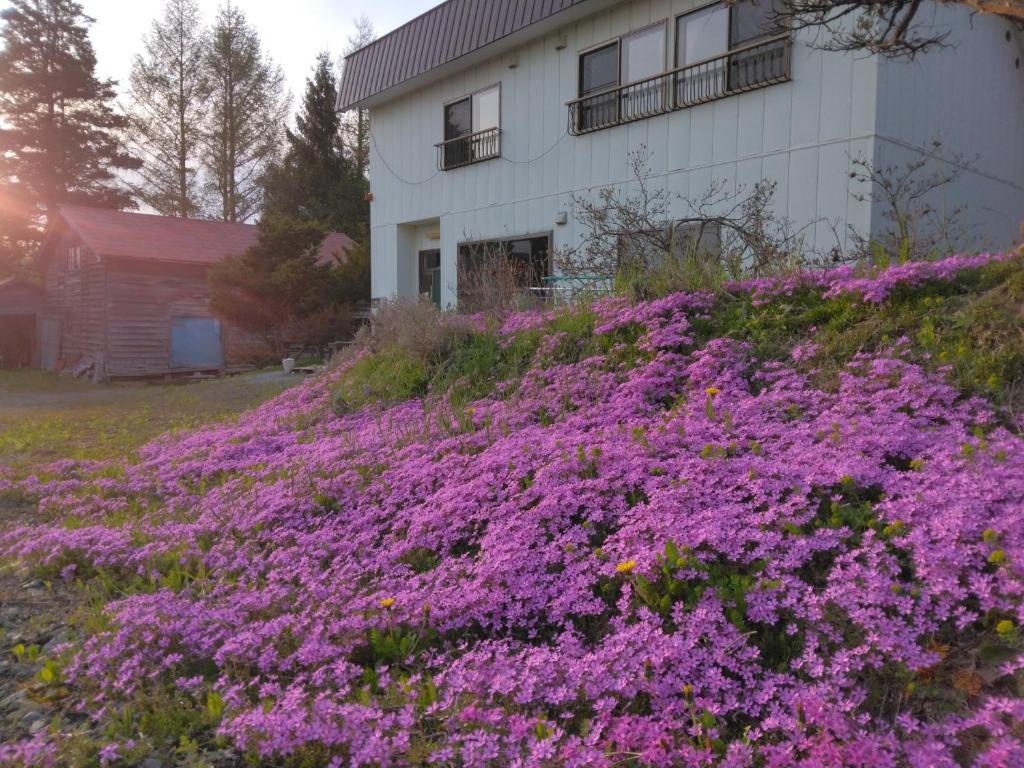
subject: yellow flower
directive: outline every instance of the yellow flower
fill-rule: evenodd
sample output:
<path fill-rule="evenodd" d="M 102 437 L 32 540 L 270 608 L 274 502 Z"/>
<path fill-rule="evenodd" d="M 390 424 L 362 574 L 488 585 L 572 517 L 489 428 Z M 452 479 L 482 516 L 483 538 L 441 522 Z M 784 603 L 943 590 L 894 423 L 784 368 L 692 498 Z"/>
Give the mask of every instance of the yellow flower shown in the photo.
<path fill-rule="evenodd" d="M 616 565 L 616 572 L 622 574 L 628 574 L 632 572 L 635 568 L 636 564 L 635 560 L 629 560 Z"/>
<path fill-rule="evenodd" d="M 997 625 L 996 630 L 999 635 L 1006 636 L 1013 634 L 1015 630 L 1015 626 L 1013 622 L 1009 620 L 1002 620 Z"/>
<path fill-rule="evenodd" d="M 989 563 L 997 566 L 1005 563 L 1007 559 L 1005 551 L 1001 549 L 994 551 L 989 555 L 988 560 Z"/>
<path fill-rule="evenodd" d="M 715 387 L 710 387 L 705 389 L 705 393 L 710 396 L 714 396 L 720 393 L 720 389 Z"/>
<path fill-rule="evenodd" d="M 390 609 L 395 603 L 395 599 L 390 597 L 380 600 L 380 606 L 386 609 Z"/>

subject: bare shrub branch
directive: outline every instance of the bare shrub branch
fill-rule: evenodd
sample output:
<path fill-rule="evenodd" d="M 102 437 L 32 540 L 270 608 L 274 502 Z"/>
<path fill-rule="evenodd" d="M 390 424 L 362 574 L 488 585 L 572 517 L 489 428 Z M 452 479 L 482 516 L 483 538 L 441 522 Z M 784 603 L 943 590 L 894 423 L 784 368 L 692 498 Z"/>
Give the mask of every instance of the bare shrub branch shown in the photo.
<path fill-rule="evenodd" d="M 887 223 L 887 231 L 872 238 L 851 228 L 855 254 L 859 258 L 879 259 L 882 255 L 891 260 L 905 261 L 955 249 L 967 233 L 962 220 L 965 208 L 961 206 L 939 210 L 934 201 L 935 193 L 952 183 L 973 166 L 974 161 L 959 155 L 945 156 L 940 141 L 934 139 L 930 153 L 924 153 L 901 166 L 878 167 L 871 159 L 851 158 L 852 169 L 850 177 L 864 189 L 851 194 L 858 202 L 868 202 L 880 207 L 882 217 Z"/>
<path fill-rule="evenodd" d="M 716 180 L 698 197 L 672 196 L 664 189 L 652 187 L 648 149 L 643 146 L 628 155 L 633 178 L 627 192 L 616 186 L 603 187 L 594 199 L 574 194 L 572 201 L 573 215 L 584 231 L 578 245 L 555 250 L 555 264 L 571 283 L 581 286 L 603 281 L 608 287 L 618 281 L 618 288 L 636 296 L 647 296 L 676 290 L 713 289 L 726 280 L 774 275 L 809 266 L 812 260 L 803 251 L 803 229 L 795 231 L 789 221 L 773 212 L 776 183 L 765 179 L 749 188 L 732 189 L 725 180 Z M 686 213 L 680 218 L 669 215 L 676 198 Z"/>

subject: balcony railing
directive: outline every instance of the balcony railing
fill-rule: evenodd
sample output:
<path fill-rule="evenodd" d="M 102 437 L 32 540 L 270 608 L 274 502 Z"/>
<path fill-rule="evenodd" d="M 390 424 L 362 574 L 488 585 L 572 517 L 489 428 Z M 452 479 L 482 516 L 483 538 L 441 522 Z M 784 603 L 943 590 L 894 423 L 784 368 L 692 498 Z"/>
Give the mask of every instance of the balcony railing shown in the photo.
<path fill-rule="evenodd" d="M 569 103 L 569 132 L 574 136 L 643 119 L 790 80 L 791 76 L 791 36 L 787 33 L 770 38 L 640 81 L 582 97 Z"/>
<path fill-rule="evenodd" d="M 452 139 L 436 145 L 438 153 L 438 166 L 439 170 L 445 171 L 500 157 L 501 153 L 501 137 L 502 133 L 500 128 L 492 128 Z"/>

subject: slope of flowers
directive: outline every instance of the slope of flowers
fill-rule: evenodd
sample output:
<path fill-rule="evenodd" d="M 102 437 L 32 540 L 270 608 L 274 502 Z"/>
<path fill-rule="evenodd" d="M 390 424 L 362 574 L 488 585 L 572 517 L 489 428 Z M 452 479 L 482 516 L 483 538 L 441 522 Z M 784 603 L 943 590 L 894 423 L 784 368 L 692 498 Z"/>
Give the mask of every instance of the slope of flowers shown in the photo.
<path fill-rule="evenodd" d="M 1024 765 L 1024 708 L 1018 628 L 1024 620 L 1024 442 L 1000 426 L 984 401 L 966 398 L 907 358 L 905 339 L 883 354 L 856 356 L 828 390 L 816 384 L 797 347 L 790 361 L 757 361 L 745 344 L 722 337 L 701 341 L 696 329 L 711 307 L 710 297 L 680 295 L 636 307 L 610 300 L 594 309 L 598 354 L 537 316 L 516 317 L 505 326 L 506 341 L 539 329 L 544 336 L 523 379 L 463 411 L 435 399 L 335 416 L 328 410 L 331 376 L 286 394 L 234 424 L 152 444 L 140 464 L 115 472 L 66 465 L 61 481 L 32 481 L 6 490 L 36 496 L 48 522 L 7 532 L 1 542 L 7 554 L 69 580 L 116 582 L 126 596 L 111 600 L 92 634 L 67 650 L 62 674 L 84 712 L 105 720 L 156 693 L 216 714 L 218 734 L 264 761 L 330 766 L 885 766 Z M 961 259 L 923 276 L 908 268 L 869 279 L 837 274 L 817 289 L 882 302 L 887 292 L 985 263 Z M 760 284 L 746 288 L 771 297 L 796 287 Z M 37 744 L 6 754 L 48 753 Z M 117 763 L 117 743 L 104 756 Z"/>

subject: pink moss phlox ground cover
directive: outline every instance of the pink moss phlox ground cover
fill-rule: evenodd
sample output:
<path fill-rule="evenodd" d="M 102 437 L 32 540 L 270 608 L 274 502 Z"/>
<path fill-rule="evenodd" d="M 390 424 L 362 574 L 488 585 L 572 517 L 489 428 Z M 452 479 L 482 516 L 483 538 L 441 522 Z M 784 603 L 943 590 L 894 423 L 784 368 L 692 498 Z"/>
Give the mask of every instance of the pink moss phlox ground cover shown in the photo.
<path fill-rule="evenodd" d="M 775 296 L 786 295 L 803 286 L 814 285 L 824 289 L 824 296 L 831 297 L 847 293 L 858 294 L 866 301 L 874 303 L 882 302 L 896 286 L 915 286 L 930 280 L 948 280 L 961 271 L 980 267 L 994 261 L 1006 261 L 1020 257 L 1013 253 L 992 254 L 984 253 L 972 256 L 953 256 L 934 261 L 911 261 L 868 276 L 858 274 L 854 267 L 847 266 L 816 272 L 807 272 L 784 278 L 769 278 L 732 283 L 728 289 L 751 293 L 758 301 L 766 301 Z"/>
<path fill-rule="evenodd" d="M 334 766 L 446 765 L 473 766 L 955 766 L 967 749 L 979 765 L 1024 766 L 1024 704 L 1009 694 L 968 697 L 943 710 L 926 683 L 971 667 L 947 657 L 953 642 L 1007 649 L 1024 619 L 1024 442 L 997 425 L 990 410 L 893 351 L 854 359 L 834 389 L 823 390 L 790 363 L 757 363 L 743 344 L 721 338 L 695 346 L 692 320 L 709 310 L 711 297 L 679 295 L 639 306 L 608 299 L 595 307 L 599 335 L 639 329 L 639 356 L 621 364 L 601 356 L 532 367 L 508 399 L 479 401 L 457 419 L 437 403 L 412 402 L 335 417 L 328 409 L 333 374 L 279 397 L 233 424 L 154 442 L 138 464 L 97 479 L 93 471 L 66 467 L 60 480 L 15 484 L 39 500 L 48 522 L 6 532 L 4 551 L 72 579 L 104 571 L 148 586 L 107 606 L 108 626 L 72 652 L 63 673 L 85 711 L 98 718 L 155 686 L 171 684 L 202 702 L 212 689 L 225 701 L 219 733 L 268 760 L 316 748 Z M 839 271 L 806 278 L 826 293 L 851 292 L 879 302 L 897 285 L 946 278 L 995 256 L 896 267 L 870 279 Z M 45 763 L 49 752 L 38 740 L 0 754 Z M 765 297 L 795 289 L 794 283 L 762 281 L 743 288 Z M 540 327 L 534 315 L 508 321 L 505 335 Z M 1023 666 L 1012 651 L 1001 664 L 1008 676 Z"/>

